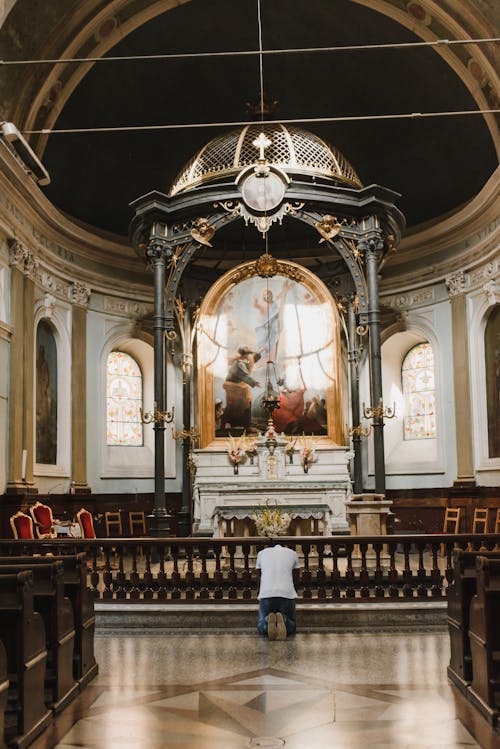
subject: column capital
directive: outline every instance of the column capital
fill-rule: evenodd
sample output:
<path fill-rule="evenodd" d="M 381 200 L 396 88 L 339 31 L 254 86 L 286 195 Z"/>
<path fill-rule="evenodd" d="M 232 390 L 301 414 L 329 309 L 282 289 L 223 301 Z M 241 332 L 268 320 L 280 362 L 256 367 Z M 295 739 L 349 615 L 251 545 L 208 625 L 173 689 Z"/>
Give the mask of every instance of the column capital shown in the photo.
<path fill-rule="evenodd" d="M 88 306 L 91 290 L 88 286 L 77 281 L 75 281 L 69 288 L 70 300 L 72 304 L 85 308 Z"/>
<path fill-rule="evenodd" d="M 24 275 L 34 281 L 36 280 L 36 274 L 39 266 L 39 262 L 34 253 L 28 249 L 15 238 L 8 240 L 9 264 L 10 267 L 15 267 L 22 271 Z"/>
<path fill-rule="evenodd" d="M 449 295 L 451 298 L 465 294 L 467 289 L 467 276 L 463 270 L 458 270 L 449 275 L 445 277 L 445 282 Z"/>

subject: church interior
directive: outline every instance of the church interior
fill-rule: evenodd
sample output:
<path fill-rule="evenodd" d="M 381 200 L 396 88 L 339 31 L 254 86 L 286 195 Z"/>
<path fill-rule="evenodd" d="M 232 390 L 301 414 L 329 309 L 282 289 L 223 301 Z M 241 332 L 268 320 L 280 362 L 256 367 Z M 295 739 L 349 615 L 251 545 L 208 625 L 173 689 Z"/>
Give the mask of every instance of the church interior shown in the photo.
<path fill-rule="evenodd" d="M 45 0 L 2 0 L 0 15 L 0 567 L 0 748 L 5 717 L 5 745 L 38 749 L 84 747 L 362 747 L 500 747 L 500 295 L 499 68 L 500 6 L 492 0 L 238 0 Z M 278 536 L 299 553 L 298 634 L 284 643 L 258 637 L 256 552 Z M 19 631 L 34 632 L 33 609 L 45 619 L 45 678 Z M 37 597 L 42 576 L 50 575 L 52 615 Z M 30 678 L 13 677 L 12 653 L 19 648 Z M 37 683 L 42 695 L 31 712 L 22 705 Z"/>

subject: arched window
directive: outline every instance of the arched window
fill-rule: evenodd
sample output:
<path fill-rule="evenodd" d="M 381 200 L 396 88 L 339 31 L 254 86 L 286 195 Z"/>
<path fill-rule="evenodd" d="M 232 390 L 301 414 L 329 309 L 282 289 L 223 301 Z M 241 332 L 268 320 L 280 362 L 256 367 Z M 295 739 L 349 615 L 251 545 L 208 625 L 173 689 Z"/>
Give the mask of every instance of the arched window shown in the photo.
<path fill-rule="evenodd" d="M 128 354 L 118 351 L 113 351 L 108 355 L 107 364 L 107 445 L 134 446 L 143 446 L 143 427 L 140 418 L 139 410 L 142 406 L 142 374 L 138 363 Z"/>
<path fill-rule="evenodd" d="M 36 335 L 36 463 L 40 464 L 57 465 L 57 419 L 58 383 L 57 360 L 57 347 L 53 329 L 50 323 L 42 319 L 38 325 Z"/>
<path fill-rule="evenodd" d="M 434 359 L 431 343 L 425 342 L 411 348 L 406 355 L 402 364 L 402 385 L 405 404 L 404 429 L 404 440 L 410 440 L 432 438 L 436 438 L 435 392 Z"/>

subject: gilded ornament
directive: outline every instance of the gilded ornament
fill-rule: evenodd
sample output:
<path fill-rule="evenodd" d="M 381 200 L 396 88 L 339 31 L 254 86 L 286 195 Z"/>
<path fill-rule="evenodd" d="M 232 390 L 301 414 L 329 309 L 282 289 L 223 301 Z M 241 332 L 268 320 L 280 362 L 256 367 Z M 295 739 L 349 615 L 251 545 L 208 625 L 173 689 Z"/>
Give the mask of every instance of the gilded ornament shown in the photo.
<path fill-rule="evenodd" d="M 324 241 L 331 242 L 333 238 L 339 234 L 342 229 L 342 225 L 338 222 L 336 217 L 329 215 L 325 215 L 321 222 L 315 222 L 315 227 L 322 238 L 320 244 Z"/>
<path fill-rule="evenodd" d="M 278 264 L 277 260 L 271 255 L 269 253 L 265 253 L 257 260 L 255 264 L 255 268 L 257 275 L 264 278 L 268 278 L 277 275 Z"/>
<path fill-rule="evenodd" d="M 196 241 L 205 246 L 212 247 L 210 240 L 212 239 L 215 233 L 215 229 L 206 218 L 198 218 L 190 232 L 191 235 Z"/>

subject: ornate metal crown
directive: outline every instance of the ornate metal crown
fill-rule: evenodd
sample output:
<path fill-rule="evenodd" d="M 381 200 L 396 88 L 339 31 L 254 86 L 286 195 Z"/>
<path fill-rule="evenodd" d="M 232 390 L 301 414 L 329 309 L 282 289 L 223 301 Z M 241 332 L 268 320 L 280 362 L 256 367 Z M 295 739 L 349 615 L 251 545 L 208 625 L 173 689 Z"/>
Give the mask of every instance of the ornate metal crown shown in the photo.
<path fill-rule="evenodd" d="M 242 128 L 232 130 L 213 139 L 202 148 L 180 172 L 170 191 L 171 196 L 175 195 L 217 178 L 222 179 L 236 175 L 244 168 L 256 163 L 259 154 L 253 142 L 262 131 L 272 143 L 266 150 L 266 158 L 269 163 L 287 172 L 302 174 L 340 181 L 356 188 L 362 187 L 362 183 L 351 165 L 339 151 L 311 132 L 295 127 L 278 124 L 264 125 L 253 123 Z"/>

